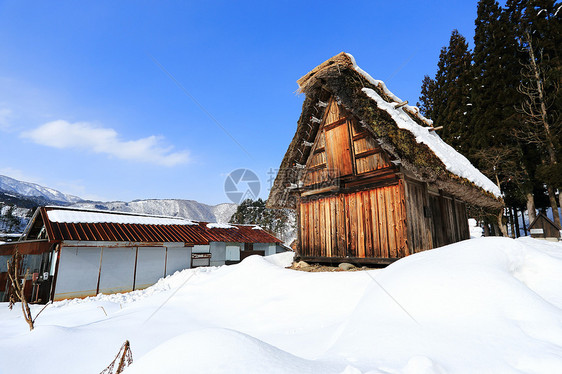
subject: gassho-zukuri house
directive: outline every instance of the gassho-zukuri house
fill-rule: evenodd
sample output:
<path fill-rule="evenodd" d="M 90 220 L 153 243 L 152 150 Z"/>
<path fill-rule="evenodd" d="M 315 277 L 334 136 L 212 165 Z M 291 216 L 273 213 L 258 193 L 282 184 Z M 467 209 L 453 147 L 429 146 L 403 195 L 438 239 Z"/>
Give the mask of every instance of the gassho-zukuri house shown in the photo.
<path fill-rule="evenodd" d="M 420 114 L 418 108 L 409 106 L 389 91 L 383 82 L 376 80 L 359 68 L 350 54 L 342 53 L 323 63 L 297 81 L 301 92 L 306 95 L 295 135 L 287 150 L 267 202 L 269 208 L 296 208 L 298 220 L 297 254 L 305 261 L 386 264 L 407 255 L 469 238 L 466 203 L 497 211 L 503 206 L 499 188 L 472 165 L 469 161 L 441 139 L 430 121 Z"/>
<path fill-rule="evenodd" d="M 194 222 L 187 219 L 95 210 L 84 210 L 61 207 L 42 207 L 37 209 L 19 241 L 0 245 L 0 302 L 7 297 L 8 284 L 6 263 L 16 250 L 22 255 L 21 276 L 29 269 L 31 279 L 26 279 L 24 291 L 29 302 L 44 302 L 63 299 L 129 291 L 146 288 L 165 276 L 184 269 L 202 266 L 216 266 L 236 263 L 251 255 L 270 255 L 287 250 L 279 239 L 255 225 L 235 225 L 200 222 Z"/>

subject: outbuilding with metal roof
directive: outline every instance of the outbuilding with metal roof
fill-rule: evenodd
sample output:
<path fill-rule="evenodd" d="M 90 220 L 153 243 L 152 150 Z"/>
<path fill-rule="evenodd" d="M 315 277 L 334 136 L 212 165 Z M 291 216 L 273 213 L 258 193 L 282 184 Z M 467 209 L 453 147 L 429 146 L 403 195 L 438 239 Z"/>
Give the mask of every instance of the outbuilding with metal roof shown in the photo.
<path fill-rule="evenodd" d="M 284 247 L 279 239 L 255 225 L 237 225 L 197 222 L 181 218 L 96 210 L 87 210 L 65 207 L 46 206 L 38 208 L 19 241 L 0 245 L 0 301 L 7 297 L 8 284 L 5 267 L 7 261 L 16 251 L 22 255 L 21 276 L 29 269 L 29 274 L 25 284 L 26 298 L 32 302 L 44 302 L 69 298 L 93 296 L 99 293 L 117 293 L 146 288 L 162 278 L 179 270 L 201 266 L 218 266 L 238 262 L 250 255 L 268 255 L 284 251 Z"/>

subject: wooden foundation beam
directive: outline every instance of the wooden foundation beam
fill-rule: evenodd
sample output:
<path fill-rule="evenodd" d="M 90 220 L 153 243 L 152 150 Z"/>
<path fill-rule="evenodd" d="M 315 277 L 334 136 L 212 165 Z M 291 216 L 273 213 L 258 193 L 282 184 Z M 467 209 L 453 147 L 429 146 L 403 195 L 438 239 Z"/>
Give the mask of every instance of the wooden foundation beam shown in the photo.
<path fill-rule="evenodd" d="M 300 260 L 311 263 L 319 263 L 324 264 L 337 265 L 341 263 L 350 263 L 356 265 L 382 265 L 386 266 L 394 262 L 400 258 L 370 258 L 348 257 L 336 257 L 314 256 L 300 256 Z"/>

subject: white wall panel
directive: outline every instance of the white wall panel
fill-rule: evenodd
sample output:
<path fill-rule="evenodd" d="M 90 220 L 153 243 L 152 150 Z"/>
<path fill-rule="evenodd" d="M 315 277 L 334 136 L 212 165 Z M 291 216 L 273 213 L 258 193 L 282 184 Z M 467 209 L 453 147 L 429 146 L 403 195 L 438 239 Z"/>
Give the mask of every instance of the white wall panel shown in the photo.
<path fill-rule="evenodd" d="M 192 248 L 192 252 L 195 253 L 209 253 L 210 249 L 210 245 L 194 245 Z"/>
<path fill-rule="evenodd" d="M 7 261 L 11 259 L 12 256 L 10 255 L 1 255 L 0 258 L 0 272 L 7 272 Z"/>
<path fill-rule="evenodd" d="M 172 274 L 179 270 L 187 269 L 191 267 L 191 257 L 192 251 L 191 247 L 172 247 L 167 249 L 167 256 L 166 275 Z"/>
<path fill-rule="evenodd" d="M 227 245 L 226 248 L 226 260 L 231 261 L 240 261 L 240 246 L 236 245 Z"/>
<path fill-rule="evenodd" d="M 264 255 L 268 256 L 271 255 L 276 254 L 276 250 L 277 246 L 275 244 L 271 244 L 268 246 L 268 250 L 266 250 L 266 254 Z"/>
<path fill-rule="evenodd" d="M 135 260 L 136 248 L 132 247 L 123 247 L 119 248 L 104 248 L 102 256 L 102 268 L 100 278 L 99 292 L 106 294 L 131 291 L 133 286 Z"/>
<path fill-rule="evenodd" d="M 100 262 L 101 248 L 93 248 L 62 247 L 61 251 L 55 290 L 55 300 L 59 300 L 74 297 L 78 297 L 95 296 L 97 286 Z"/>
<path fill-rule="evenodd" d="M 135 289 L 141 289 L 146 288 L 156 283 L 161 278 L 164 276 L 165 266 L 165 247 L 138 247 L 137 267 L 136 274 Z"/>
<path fill-rule="evenodd" d="M 225 264 L 226 256 L 226 243 L 222 242 L 211 242 L 210 245 L 210 250 L 211 254 L 210 265 L 213 266 L 220 266 Z"/>

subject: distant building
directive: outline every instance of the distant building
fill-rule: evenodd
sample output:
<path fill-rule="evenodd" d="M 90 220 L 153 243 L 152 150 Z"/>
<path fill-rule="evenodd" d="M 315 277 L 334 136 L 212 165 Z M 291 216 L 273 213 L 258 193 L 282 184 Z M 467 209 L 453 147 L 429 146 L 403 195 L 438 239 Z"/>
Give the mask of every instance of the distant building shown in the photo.
<path fill-rule="evenodd" d="M 267 202 L 269 208 L 296 208 L 299 226 L 297 252 L 303 260 L 322 262 L 342 262 L 386 264 L 410 254 L 469 238 L 466 208 L 467 203 L 498 211 L 503 205 L 499 188 L 474 167 L 467 159 L 441 140 L 431 122 L 420 115 L 417 108 L 408 106 L 389 91 L 383 82 L 375 80 L 357 66 L 350 55 L 342 53 L 323 63 L 297 81 L 301 90 L 306 96 L 295 134 L 284 157 Z"/>
<path fill-rule="evenodd" d="M 531 237 L 538 239 L 543 239 L 551 241 L 558 241 L 561 236 L 561 228 L 559 227 L 543 213 L 539 213 L 536 217 L 534 221 L 530 223 L 529 228 Z"/>
<path fill-rule="evenodd" d="M 21 236 L 21 234 L 13 233 L 4 233 L 0 232 L 0 244 L 2 244 L 4 242 L 10 242 L 17 241 Z"/>
<path fill-rule="evenodd" d="M 156 216 L 94 210 L 84 210 L 60 207 L 42 207 L 36 211 L 19 241 L 0 245 L 0 302 L 4 299 L 8 285 L 6 262 L 16 250 L 24 256 L 20 267 L 23 276 L 27 268 L 31 273 L 24 286 L 28 300 L 32 302 L 91 296 L 101 293 L 125 292 L 148 287 L 159 279 L 176 271 L 199 266 L 214 266 L 236 263 L 250 255 L 269 255 L 287 250 L 280 240 L 257 226 L 251 225 L 232 225 L 190 221 L 182 218 Z"/>

